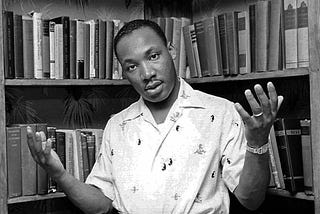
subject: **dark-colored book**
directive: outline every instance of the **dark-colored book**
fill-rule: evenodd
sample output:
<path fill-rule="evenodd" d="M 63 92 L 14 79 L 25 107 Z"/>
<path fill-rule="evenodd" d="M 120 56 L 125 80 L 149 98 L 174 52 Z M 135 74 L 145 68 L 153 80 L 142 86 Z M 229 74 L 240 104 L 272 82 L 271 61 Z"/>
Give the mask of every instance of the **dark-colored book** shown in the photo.
<path fill-rule="evenodd" d="M 196 37 L 194 29 L 194 25 L 183 26 L 183 33 L 185 44 L 186 53 L 187 57 L 187 64 L 189 68 L 190 72 L 190 76 L 191 78 L 198 77 L 198 71 L 196 63 L 196 54 L 193 47 L 193 43 L 197 44 L 196 41 Z"/>
<path fill-rule="evenodd" d="M 6 131 L 7 161 L 7 175 L 8 193 L 8 197 L 10 198 L 14 197 L 21 196 L 22 192 L 22 185 L 21 156 L 21 138 L 20 127 L 6 127 Z"/>
<path fill-rule="evenodd" d="M 47 194 L 48 192 L 48 176 L 46 171 L 38 164 L 37 165 L 37 193 L 40 194 Z M 44 133 L 47 138 L 47 124 L 43 123 L 37 123 L 36 126 L 36 131 L 39 132 L 41 131 L 44 132 Z"/>
<path fill-rule="evenodd" d="M 95 162 L 95 144 L 96 138 L 95 140 L 95 135 L 91 134 L 87 134 L 87 143 L 88 153 L 89 169 L 91 171 Z"/>
<path fill-rule="evenodd" d="M 238 18 L 238 12 L 233 11 L 231 12 L 227 12 L 226 15 L 226 35 L 228 55 L 229 73 L 231 75 L 236 75 L 239 73 L 238 58 L 238 28 L 238 22 L 237 24 Z"/>
<path fill-rule="evenodd" d="M 65 169 L 66 167 L 66 149 L 65 134 L 64 132 L 56 131 L 56 138 L 57 150 L 57 154 L 61 162 Z M 61 187 L 57 186 L 57 191 L 62 191 Z"/>
<path fill-rule="evenodd" d="M 85 133 L 81 132 L 81 147 L 82 157 L 83 169 L 82 173 L 83 171 L 83 177 L 85 181 L 90 172 L 89 163 L 88 149 L 87 144 L 87 135 Z"/>
<path fill-rule="evenodd" d="M 34 62 L 33 43 L 33 22 L 32 17 L 28 16 L 22 16 L 22 20 L 23 28 L 22 26 L 23 34 L 23 59 L 24 77 L 25 79 L 29 79 L 34 78 Z"/>
<path fill-rule="evenodd" d="M 13 32 L 14 38 L 14 60 L 15 74 L 15 78 L 21 79 L 19 78 L 24 78 L 24 72 L 23 63 L 20 62 L 23 62 L 23 41 L 22 22 L 22 15 L 14 14 L 14 18 L 13 22 L 14 28 L 14 34 Z"/>
<path fill-rule="evenodd" d="M 76 79 L 76 20 L 70 20 L 70 48 L 69 52 L 70 56 L 70 79 Z"/>
<path fill-rule="evenodd" d="M 294 118 L 277 118 L 274 123 L 274 127 L 278 148 L 283 175 L 286 189 L 293 194 L 300 191 L 304 191 L 303 165 L 302 156 L 301 134 L 300 119 Z"/>
<path fill-rule="evenodd" d="M 223 75 L 229 75 L 229 67 L 228 60 L 229 62 L 228 55 L 228 47 L 226 35 L 227 35 L 226 28 L 226 14 L 222 14 L 218 15 L 218 26 L 219 30 L 220 44 L 222 59 L 222 63 Z"/>
<path fill-rule="evenodd" d="M 97 21 L 98 27 L 98 38 L 97 36 L 98 42 L 98 57 L 99 61 L 98 72 L 98 78 L 101 79 L 105 79 L 106 77 L 106 37 L 106 22 L 102 20 L 98 19 Z"/>
<path fill-rule="evenodd" d="M 208 65 L 208 57 L 206 49 L 207 43 L 206 45 L 205 35 L 204 26 L 202 21 L 198 21 L 194 23 L 195 28 L 196 38 L 198 49 L 199 53 L 198 51 L 200 61 L 200 65 L 202 77 L 210 76 L 210 73 Z"/>
<path fill-rule="evenodd" d="M 88 23 L 84 23 L 83 26 L 83 48 L 84 54 L 83 52 L 84 57 L 83 64 L 84 62 L 83 68 L 84 66 L 84 79 L 89 79 L 90 77 L 90 25 Z"/>
<path fill-rule="evenodd" d="M 15 66 L 14 59 L 14 33 L 13 12 L 11 11 L 5 11 L 4 9 L 3 14 L 3 48 L 4 54 L 3 52 L 4 60 L 4 68 L 5 78 L 10 79 L 11 79 L 15 78 L 15 71 L 14 64 Z"/>
<path fill-rule="evenodd" d="M 114 22 L 109 20 L 110 21 L 106 21 L 106 60 L 105 58 L 106 65 L 106 79 L 112 79 L 113 60 L 113 45 L 114 27 Z"/>
<path fill-rule="evenodd" d="M 249 6 L 249 19 L 250 37 L 250 50 L 251 56 L 250 54 L 251 68 L 251 72 L 255 72 L 256 70 L 256 11 L 256 5 L 254 4 L 250 5 Z"/>
<path fill-rule="evenodd" d="M 57 17 L 50 20 L 54 22 L 57 24 L 62 24 L 63 26 L 63 78 L 65 79 L 69 79 L 70 77 L 70 18 L 67 16 L 59 16 L 61 17 Z"/>

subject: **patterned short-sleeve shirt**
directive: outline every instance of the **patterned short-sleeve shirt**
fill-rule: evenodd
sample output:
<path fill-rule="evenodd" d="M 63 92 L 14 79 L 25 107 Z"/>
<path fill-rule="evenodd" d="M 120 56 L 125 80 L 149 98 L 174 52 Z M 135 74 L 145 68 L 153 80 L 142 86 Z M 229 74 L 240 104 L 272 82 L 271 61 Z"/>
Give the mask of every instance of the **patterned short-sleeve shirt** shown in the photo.
<path fill-rule="evenodd" d="M 104 131 L 103 140 L 100 152 L 92 171 L 85 182 L 97 186 L 109 198 L 113 201 L 113 206 L 122 213 L 138 214 L 151 213 L 182 213 L 229 213 L 230 202 L 228 192 L 228 188 L 232 193 L 238 184 L 244 161 L 246 140 L 245 140 L 243 123 L 232 102 L 224 99 L 195 90 L 182 79 L 178 98 L 170 110 L 165 122 L 159 126 L 155 121 L 150 111 L 146 106 L 142 98 L 111 118 L 108 122 Z"/>

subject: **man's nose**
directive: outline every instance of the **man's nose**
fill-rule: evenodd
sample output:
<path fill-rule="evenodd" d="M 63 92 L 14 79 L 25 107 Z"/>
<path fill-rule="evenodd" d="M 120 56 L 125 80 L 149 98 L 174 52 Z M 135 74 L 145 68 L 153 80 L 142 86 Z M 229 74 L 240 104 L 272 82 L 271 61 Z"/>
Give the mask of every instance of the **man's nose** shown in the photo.
<path fill-rule="evenodd" d="M 155 75 L 155 71 L 151 65 L 147 62 L 143 63 L 142 62 L 141 71 L 141 78 L 145 80 L 148 80 Z"/>

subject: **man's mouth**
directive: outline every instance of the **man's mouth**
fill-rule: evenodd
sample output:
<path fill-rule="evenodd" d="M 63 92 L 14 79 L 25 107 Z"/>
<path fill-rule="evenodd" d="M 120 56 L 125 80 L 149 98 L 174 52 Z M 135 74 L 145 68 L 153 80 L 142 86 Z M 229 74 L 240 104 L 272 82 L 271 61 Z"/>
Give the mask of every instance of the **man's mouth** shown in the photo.
<path fill-rule="evenodd" d="M 160 81 L 153 81 L 151 82 L 150 82 L 146 85 L 145 90 L 152 90 L 156 88 L 163 83 Z"/>

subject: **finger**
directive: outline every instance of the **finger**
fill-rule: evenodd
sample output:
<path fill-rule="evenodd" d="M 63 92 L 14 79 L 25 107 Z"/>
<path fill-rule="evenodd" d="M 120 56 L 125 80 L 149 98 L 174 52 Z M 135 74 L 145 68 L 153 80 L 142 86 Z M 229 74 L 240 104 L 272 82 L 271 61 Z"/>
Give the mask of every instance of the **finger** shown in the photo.
<path fill-rule="evenodd" d="M 268 82 L 267 85 L 268 90 L 268 94 L 270 99 L 271 112 L 274 114 L 276 114 L 278 107 L 278 98 L 276 90 L 272 82 Z"/>
<path fill-rule="evenodd" d="M 269 99 L 265 93 L 261 85 L 260 84 L 256 84 L 254 87 L 255 92 L 260 102 L 260 106 L 262 109 L 262 113 L 263 111 L 264 115 L 269 115 L 270 113 L 270 104 Z"/>
<path fill-rule="evenodd" d="M 44 147 L 43 151 L 44 149 L 44 155 L 47 157 L 50 155 L 52 146 L 52 141 L 50 138 L 45 142 Z"/>
<path fill-rule="evenodd" d="M 244 123 L 248 125 L 251 125 L 252 122 L 252 118 L 251 117 L 248 113 L 242 106 L 241 104 L 237 103 L 234 104 L 234 105 L 237 111 L 241 117 Z"/>
<path fill-rule="evenodd" d="M 245 95 L 248 102 L 253 113 L 253 114 L 257 114 L 261 113 L 262 109 L 261 109 L 260 105 L 255 98 L 252 93 L 251 90 L 247 89 L 245 92 Z"/>
<path fill-rule="evenodd" d="M 280 109 L 282 102 L 283 104 L 284 97 L 280 95 L 279 97 L 278 95 L 278 103 L 277 110 L 279 110 L 279 107 Z"/>
<path fill-rule="evenodd" d="M 33 156 L 35 156 L 36 152 L 36 139 L 35 134 L 30 126 L 27 126 L 27 141 L 30 151 Z"/>

